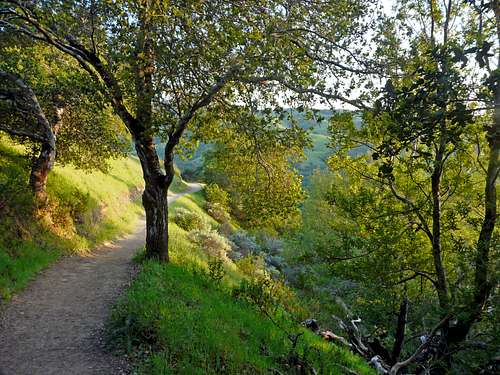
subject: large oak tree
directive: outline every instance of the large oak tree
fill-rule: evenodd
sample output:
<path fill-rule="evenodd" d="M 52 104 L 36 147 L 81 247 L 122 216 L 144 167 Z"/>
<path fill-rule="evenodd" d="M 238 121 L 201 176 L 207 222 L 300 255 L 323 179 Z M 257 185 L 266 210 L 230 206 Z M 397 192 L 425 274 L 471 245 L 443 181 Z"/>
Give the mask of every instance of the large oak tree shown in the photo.
<path fill-rule="evenodd" d="M 168 229 L 167 190 L 174 176 L 173 161 L 174 151 L 192 120 L 202 108 L 210 109 L 212 103 L 217 102 L 230 106 L 238 102 L 238 93 L 260 87 L 255 99 L 274 102 L 275 93 L 294 91 L 303 101 L 320 92 L 328 100 L 344 100 L 356 103 L 343 96 L 340 84 L 346 73 L 357 73 L 367 68 L 360 48 L 351 48 L 364 33 L 369 2 L 363 1 L 286 1 L 254 0 L 229 2 L 196 0 L 182 1 L 141 0 L 135 1 L 14 1 L 0 1 L 1 31 L 14 31 L 55 47 L 62 53 L 74 58 L 111 104 L 131 134 L 142 167 L 145 183 L 143 202 L 146 211 L 147 229 L 146 253 L 148 257 L 168 260 Z M 162 168 L 155 144 L 155 135 L 166 141 Z M 322 79 L 326 71 L 337 79 L 327 88 Z M 325 70 L 317 70 L 317 62 L 329 67 Z"/>

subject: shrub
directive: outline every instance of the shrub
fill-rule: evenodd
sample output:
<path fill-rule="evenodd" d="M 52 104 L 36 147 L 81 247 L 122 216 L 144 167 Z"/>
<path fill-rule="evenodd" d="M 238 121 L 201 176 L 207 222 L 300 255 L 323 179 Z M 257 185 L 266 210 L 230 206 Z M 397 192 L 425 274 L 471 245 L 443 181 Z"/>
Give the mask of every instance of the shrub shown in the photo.
<path fill-rule="evenodd" d="M 217 284 L 219 284 L 224 277 L 225 275 L 225 270 L 223 265 L 223 261 L 219 258 L 215 257 L 214 258 L 210 258 L 208 262 L 208 275 L 211 280 Z"/>
<path fill-rule="evenodd" d="M 262 275 L 258 274 L 248 279 L 243 279 L 238 286 L 232 290 L 233 297 L 239 299 L 256 306 L 260 311 L 274 314 L 280 308 L 285 312 L 295 318 L 295 320 L 301 320 L 307 315 L 307 311 L 301 307 L 301 303 L 291 289 L 286 286 L 281 280 L 274 280 L 266 274 Z"/>
<path fill-rule="evenodd" d="M 258 256 L 247 256 L 237 261 L 236 263 L 238 267 L 244 274 L 253 278 L 259 276 L 265 275 L 265 263 L 263 258 Z"/>
<path fill-rule="evenodd" d="M 219 226 L 218 231 L 221 235 L 225 237 L 229 237 L 231 235 L 235 232 L 235 229 L 233 225 L 232 225 L 228 222 L 224 222 Z"/>
<path fill-rule="evenodd" d="M 228 212 L 230 199 L 228 193 L 216 184 L 213 183 L 206 186 L 205 190 L 206 198 L 209 203 L 217 203 L 221 205 Z"/>
<path fill-rule="evenodd" d="M 284 243 L 283 240 L 279 239 L 278 238 L 265 235 L 262 239 L 262 250 L 268 254 L 273 255 L 277 255 L 282 253 L 284 247 Z"/>
<path fill-rule="evenodd" d="M 255 237 L 251 236 L 247 232 L 239 230 L 235 232 L 229 236 L 229 240 L 234 244 L 233 251 L 239 252 L 243 256 L 245 257 L 249 255 L 254 255 L 260 252 L 261 248 L 257 243 Z"/>
<path fill-rule="evenodd" d="M 188 235 L 189 239 L 201 246 L 201 247 L 209 256 L 216 257 L 225 258 L 232 248 L 230 241 L 215 231 L 205 229 L 203 230 L 197 229 L 191 231 Z"/>
<path fill-rule="evenodd" d="M 224 206 L 219 203 L 213 203 L 207 202 L 205 206 L 207 213 L 220 223 L 229 222 L 231 218 Z"/>
<path fill-rule="evenodd" d="M 178 226 L 187 231 L 195 230 L 196 229 L 203 230 L 208 229 L 208 223 L 198 213 L 188 210 L 184 208 L 176 208 L 172 219 Z"/>

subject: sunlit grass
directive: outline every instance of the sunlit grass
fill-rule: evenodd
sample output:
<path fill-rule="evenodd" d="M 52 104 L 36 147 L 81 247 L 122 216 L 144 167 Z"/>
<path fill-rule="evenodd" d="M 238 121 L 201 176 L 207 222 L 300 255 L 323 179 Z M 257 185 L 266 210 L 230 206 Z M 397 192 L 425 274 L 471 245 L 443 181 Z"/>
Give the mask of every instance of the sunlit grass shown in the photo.
<path fill-rule="evenodd" d="M 201 249 L 188 240 L 187 232 L 170 221 L 169 231 L 171 263 L 164 265 L 151 261 L 145 261 L 142 265 L 142 271 L 115 308 L 109 327 L 111 343 L 114 348 L 128 352 L 135 361 L 140 374 L 269 374 L 274 369 L 279 369 L 288 356 L 291 346 L 287 332 L 303 333 L 297 348 L 300 354 L 308 353 L 308 357 L 322 374 L 342 374 L 346 368 L 361 374 L 373 374 L 372 370 L 359 358 L 344 348 L 327 343 L 291 320 L 286 320 L 280 328 L 264 315 L 259 313 L 255 307 L 233 298 L 230 291 L 246 277 L 232 261 L 224 261 L 225 275 L 221 284 L 217 284 L 207 275 L 208 259 Z M 194 211 L 205 217 L 203 193 L 198 193 L 193 196 L 186 196 L 171 205 L 171 209 L 181 206 Z"/>
<path fill-rule="evenodd" d="M 57 165 L 49 176 L 47 190 L 49 197 L 49 203 L 46 214 L 36 219 L 33 214 L 33 198 L 28 186 L 29 160 L 21 146 L 14 146 L 5 138 L 0 138 L 0 199 L 5 203 L 0 216 L 0 299 L 8 299 L 13 292 L 22 288 L 42 269 L 64 254 L 73 253 L 84 253 L 97 244 L 133 229 L 142 209 L 139 199 L 142 188 L 142 175 L 138 161 L 130 158 L 111 161 L 108 173 L 96 172 L 88 173 L 69 166 L 62 167 Z"/>

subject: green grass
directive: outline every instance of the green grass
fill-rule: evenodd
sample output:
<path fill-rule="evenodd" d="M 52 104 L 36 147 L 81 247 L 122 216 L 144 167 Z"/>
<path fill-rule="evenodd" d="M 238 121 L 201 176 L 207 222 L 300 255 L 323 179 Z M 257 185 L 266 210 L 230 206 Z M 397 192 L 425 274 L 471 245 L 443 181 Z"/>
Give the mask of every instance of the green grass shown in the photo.
<path fill-rule="evenodd" d="M 306 159 L 297 165 L 299 172 L 304 178 L 304 184 L 307 186 L 309 183 L 311 177 L 315 170 L 325 170 L 327 166 L 326 162 L 332 151 L 328 146 L 330 140 L 328 136 L 321 134 L 311 133 L 311 139 L 313 143 L 313 147 L 310 149 L 306 149 L 305 152 Z"/>
<path fill-rule="evenodd" d="M 41 270 L 53 262 L 61 255 L 71 253 L 84 253 L 97 244 L 110 239 L 118 234 L 132 230 L 138 217 L 143 211 L 138 199 L 143 181 L 139 163 L 132 158 L 111 161 L 109 173 L 96 172 L 87 173 L 69 166 L 63 167 L 57 165 L 49 175 L 47 189 L 49 200 L 46 214 L 36 220 L 33 214 L 34 208 L 33 197 L 27 185 L 29 170 L 29 158 L 25 156 L 23 148 L 14 145 L 5 138 L 0 138 L 0 301 L 7 299 L 16 291 L 22 288 Z"/>
<path fill-rule="evenodd" d="M 174 178 L 169 188 L 169 191 L 173 193 L 181 193 L 187 190 L 188 186 L 184 180 L 182 179 L 180 170 L 175 165 L 175 173 Z"/>
<path fill-rule="evenodd" d="M 294 373 L 284 365 L 290 352 L 291 345 L 286 333 L 253 306 L 233 297 L 231 292 L 246 276 L 230 261 L 224 261 L 225 275 L 220 285 L 210 278 L 207 272 L 208 259 L 188 238 L 186 232 L 171 222 L 169 227 L 171 263 L 164 265 L 149 261 L 144 262 L 140 274 L 114 309 L 109 328 L 111 344 L 114 348 L 127 353 L 135 360 L 139 374 L 265 374 L 272 373 L 271 369 L 279 369 L 280 373 Z M 343 374 L 346 367 L 360 374 L 375 374 L 361 359 L 343 348 L 326 342 L 310 332 L 305 330 L 286 314 L 276 312 L 275 317 L 289 333 L 302 333 L 297 349 L 298 354 L 305 355 L 322 374 Z M 178 200 L 172 206 L 181 206 L 206 215 L 203 210 L 203 193 L 199 193 Z"/>
<path fill-rule="evenodd" d="M 179 198 L 168 206 L 171 212 L 177 208 L 181 207 L 196 213 L 202 217 L 211 227 L 215 227 L 219 224 L 211 216 L 207 214 L 203 208 L 204 206 L 204 192 L 200 191 L 193 194 L 186 195 Z"/>

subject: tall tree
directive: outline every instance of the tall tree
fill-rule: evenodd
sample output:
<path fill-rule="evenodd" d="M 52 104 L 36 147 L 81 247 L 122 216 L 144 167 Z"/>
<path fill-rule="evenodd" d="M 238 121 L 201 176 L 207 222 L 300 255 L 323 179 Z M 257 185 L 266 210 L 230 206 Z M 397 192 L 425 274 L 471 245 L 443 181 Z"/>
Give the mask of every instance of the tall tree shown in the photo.
<path fill-rule="evenodd" d="M 388 73 L 393 79 L 387 81 L 383 98 L 376 103 L 374 110 L 364 115 L 366 129 L 360 133 L 352 124 L 347 127 L 349 135 L 339 134 L 341 139 L 360 142 L 373 151 L 372 156 L 380 166 L 376 175 L 368 169 L 362 170 L 359 164 L 351 164 L 352 171 L 392 196 L 392 200 L 399 202 L 394 208 L 394 215 L 406 218 L 415 231 L 423 233 L 427 239 L 432 254 L 432 269 L 404 258 L 400 267 L 408 273 L 402 280 L 410 281 L 421 276 L 430 282 L 437 295 L 439 306 L 436 325 L 431 334 L 433 338 L 425 342 L 409 358 L 394 365 L 391 371 L 396 373 L 418 359 L 426 348 L 438 342 L 438 359 L 450 366 L 453 351 L 458 350 L 476 324 L 483 318 L 495 287 L 498 283 L 497 274 L 492 270 L 497 254 L 495 235 L 497 182 L 499 173 L 498 142 L 498 68 L 491 68 L 498 56 L 498 18 L 494 16 L 499 2 L 482 2 L 471 8 L 462 2 L 409 1 L 401 3 L 401 29 L 415 30 L 415 23 L 426 20 L 410 42 L 408 52 L 404 54 L 406 44 L 402 43 L 400 61 L 389 66 L 397 68 Z M 479 175 L 483 182 L 484 194 L 479 202 L 472 198 L 479 182 Z M 478 215 L 472 206 L 483 206 L 484 212 Z M 472 18 L 472 31 L 463 26 Z M 436 373 L 447 370 L 435 368 Z M 466 253 L 466 260 L 459 260 Z"/>
<path fill-rule="evenodd" d="M 314 61 L 329 61 L 330 71 L 341 76 L 364 69 L 364 63 L 347 47 L 364 32 L 369 1 L 352 2 L 348 1 L 326 2 L 295 1 L 291 2 L 250 0 L 238 2 L 193 0 L 167 2 L 151 0 L 109 2 L 105 1 L 2 1 L 0 26 L 29 36 L 35 40 L 51 44 L 62 52 L 74 58 L 100 88 L 133 137 L 136 150 L 142 166 L 145 183 L 143 202 L 146 211 L 147 231 L 146 253 L 148 257 L 168 260 L 167 190 L 173 178 L 173 153 L 189 124 L 199 111 L 217 101 L 231 105 L 237 102 L 237 94 L 257 85 L 262 89 L 257 98 L 273 100 L 279 82 L 285 90 L 297 92 L 303 100 L 320 91 L 329 100 L 346 99 L 337 84 L 326 90 L 321 78 L 323 72 L 314 69 Z M 160 135 L 166 143 L 162 169 L 154 141 L 154 135 Z"/>

